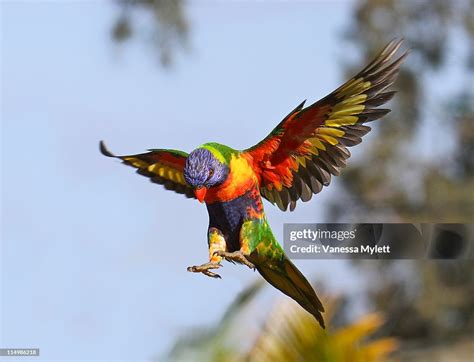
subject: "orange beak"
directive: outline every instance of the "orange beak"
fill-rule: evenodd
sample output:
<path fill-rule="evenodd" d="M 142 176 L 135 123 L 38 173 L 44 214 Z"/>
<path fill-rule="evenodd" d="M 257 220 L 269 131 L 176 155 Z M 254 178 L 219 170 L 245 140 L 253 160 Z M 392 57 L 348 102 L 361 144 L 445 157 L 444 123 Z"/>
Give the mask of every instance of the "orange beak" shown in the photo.
<path fill-rule="evenodd" d="M 199 201 L 199 202 L 203 203 L 204 201 L 204 200 L 207 190 L 208 189 L 204 187 L 200 187 L 194 190 L 194 192 L 196 197 Z"/>

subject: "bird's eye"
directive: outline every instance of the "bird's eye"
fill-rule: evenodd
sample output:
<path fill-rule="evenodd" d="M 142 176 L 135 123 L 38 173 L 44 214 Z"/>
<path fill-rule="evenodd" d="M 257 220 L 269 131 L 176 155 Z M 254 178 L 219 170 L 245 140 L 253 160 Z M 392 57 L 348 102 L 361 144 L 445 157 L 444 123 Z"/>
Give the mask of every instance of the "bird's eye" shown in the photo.
<path fill-rule="evenodd" d="M 214 170 L 212 169 L 209 170 L 208 179 L 207 177 L 208 180 L 213 176 L 214 172 Z"/>

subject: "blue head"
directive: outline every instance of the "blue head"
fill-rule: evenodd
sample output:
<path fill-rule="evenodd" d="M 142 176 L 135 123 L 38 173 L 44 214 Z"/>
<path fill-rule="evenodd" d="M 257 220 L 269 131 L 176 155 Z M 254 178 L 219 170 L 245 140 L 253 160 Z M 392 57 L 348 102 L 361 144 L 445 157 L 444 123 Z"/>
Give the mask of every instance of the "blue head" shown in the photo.
<path fill-rule="evenodd" d="M 219 185 L 225 181 L 229 173 L 229 168 L 226 164 L 219 161 L 212 153 L 212 152 L 204 148 L 198 148 L 190 153 L 186 161 L 184 169 L 184 177 L 187 183 L 195 189 L 200 191 L 195 193 L 197 197 L 201 202 L 204 198 L 205 194 L 205 190 L 211 187 Z"/>

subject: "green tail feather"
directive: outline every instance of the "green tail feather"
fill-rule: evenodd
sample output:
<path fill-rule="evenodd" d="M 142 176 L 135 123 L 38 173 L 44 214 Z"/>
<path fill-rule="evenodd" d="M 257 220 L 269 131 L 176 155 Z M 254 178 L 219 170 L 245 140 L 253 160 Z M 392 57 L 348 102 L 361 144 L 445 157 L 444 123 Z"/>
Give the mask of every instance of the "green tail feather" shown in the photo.
<path fill-rule="evenodd" d="M 264 279 L 276 288 L 296 301 L 307 311 L 315 317 L 323 329 L 325 329 L 325 325 L 323 317 L 321 313 L 324 312 L 324 307 L 311 286 L 307 280 L 291 261 L 286 258 L 285 256 L 278 268 L 270 268 L 268 265 L 262 264 L 255 266 Z"/>

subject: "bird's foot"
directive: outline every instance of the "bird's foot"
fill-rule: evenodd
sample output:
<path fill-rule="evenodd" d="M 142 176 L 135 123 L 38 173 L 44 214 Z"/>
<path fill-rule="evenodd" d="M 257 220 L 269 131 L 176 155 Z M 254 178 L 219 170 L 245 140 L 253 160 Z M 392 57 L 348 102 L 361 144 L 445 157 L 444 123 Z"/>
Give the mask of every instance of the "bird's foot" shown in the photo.
<path fill-rule="evenodd" d="M 191 266 L 187 268 L 187 271 L 190 272 L 199 273 L 203 273 L 203 274 L 213 278 L 222 278 L 219 274 L 211 272 L 209 269 L 217 269 L 223 266 L 219 263 L 214 263 L 210 262 L 197 266 Z"/>
<path fill-rule="evenodd" d="M 255 265 L 248 261 L 246 257 L 241 250 L 240 250 L 233 252 L 228 252 L 220 250 L 218 250 L 214 252 L 214 255 L 222 257 L 226 259 L 226 260 L 234 263 L 235 262 L 241 263 L 245 265 L 251 269 L 255 270 Z"/>

